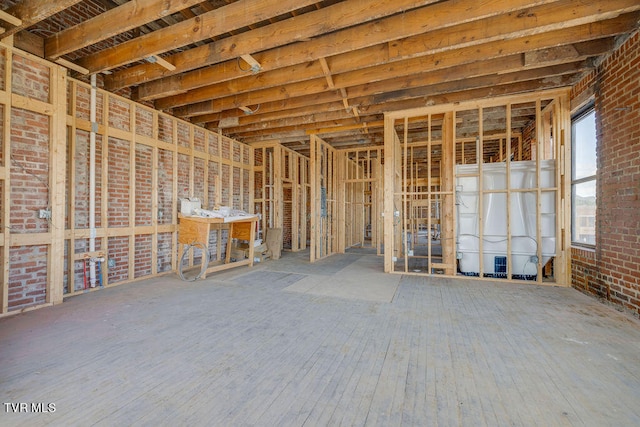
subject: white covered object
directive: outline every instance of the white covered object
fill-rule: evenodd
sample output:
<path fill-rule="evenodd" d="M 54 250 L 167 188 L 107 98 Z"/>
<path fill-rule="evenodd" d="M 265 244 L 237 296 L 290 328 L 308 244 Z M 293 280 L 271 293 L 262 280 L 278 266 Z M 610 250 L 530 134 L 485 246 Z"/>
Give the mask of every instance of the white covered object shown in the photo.
<path fill-rule="evenodd" d="M 516 277 L 529 277 L 537 275 L 537 265 L 536 260 L 538 245 L 536 223 L 537 190 L 535 161 L 510 162 L 511 171 L 510 184 L 512 190 L 531 189 L 532 191 L 511 191 L 510 207 L 512 275 Z M 478 165 L 456 165 L 456 201 L 458 226 L 457 231 L 457 247 L 460 272 L 469 275 L 475 275 L 480 273 L 479 247 L 480 237 L 478 176 L 463 176 L 478 174 Z M 507 192 L 484 193 L 483 200 L 483 238 L 483 272 L 488 275 L 506 276 L 507 239 Z M 555 253 L 556 211 L 554 191 L 544 191 L 544 188 L 555 188 L 555 160 L 550 160 L 541 161 L 540 186 L 543 190 L 541 194 L 541 236 L 540 240 L 543 266 Z M 483 189 L 487 191 L 507 189 L 507 179 L 506 162 L 482 164 Z"/>

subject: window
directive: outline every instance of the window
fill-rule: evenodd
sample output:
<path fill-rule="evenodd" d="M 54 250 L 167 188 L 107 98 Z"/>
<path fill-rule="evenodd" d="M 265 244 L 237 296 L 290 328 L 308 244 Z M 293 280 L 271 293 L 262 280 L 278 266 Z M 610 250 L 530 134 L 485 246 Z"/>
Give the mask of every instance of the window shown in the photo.
<path fill-rule="evenodd" d="M 596 246 L 596 175 L 597 171 L 596 152 L 596 134 L 595 111 L 592 106 L 574 117 L 572 121 L 572 243 L 581 245 Z"/>

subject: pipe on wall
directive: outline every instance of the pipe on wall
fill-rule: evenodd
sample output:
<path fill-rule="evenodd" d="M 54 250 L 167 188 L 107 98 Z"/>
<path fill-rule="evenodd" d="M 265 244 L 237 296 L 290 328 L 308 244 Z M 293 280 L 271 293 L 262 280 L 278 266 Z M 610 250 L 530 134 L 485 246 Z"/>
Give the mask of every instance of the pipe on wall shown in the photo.
<path fill-rule="evenodd" d="M 97 130 L 96 113 L 96 95 L 97 91 L 96 84 L 96 74 L 91 74 L 90 104 L 90 115 L 91 129 L 90 133 L 89 162 L 89 226 L 90 231 L 89 250 L 91 253 L 95 252 L 96 226 L 96 196 L 95 192 L 96 188 L 96 134 Z M 90 263 L 90 287 L 93 288 L 96 286 L 96 263 L 95 258 L 91 258 Z"/>

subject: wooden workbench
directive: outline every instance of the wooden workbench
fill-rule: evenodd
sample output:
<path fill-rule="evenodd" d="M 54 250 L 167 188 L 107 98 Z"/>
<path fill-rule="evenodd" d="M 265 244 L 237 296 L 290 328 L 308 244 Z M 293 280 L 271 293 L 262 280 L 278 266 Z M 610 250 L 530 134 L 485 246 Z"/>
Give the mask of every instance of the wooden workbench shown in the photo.
<path fill-rule="evenodd" d="M 212 227 L 218 228 L 229 227 L 229 235 L 227 243 L 225 263 L 208 267 L 203 274 L 202 278 L 206 277 L 207 273 L 218 271 L 245 265 L 253 266 L 254 256 L 254 245 L 256 224 L 258 220 L 258 216 L 249 216 L 222 218 L 212 218 L 193 216 L 179 215 L 178 243 L 181 245 L 200 243 L 209 249 L 209 237 Z M 247 259 L 234 262 L 230 262 L 232 243 L 233 238 L 241 240 L 247 240 L 249 243 L 249 255 Z M 184 246 L 180 246 L 180 253 L 182 253 Z"/>

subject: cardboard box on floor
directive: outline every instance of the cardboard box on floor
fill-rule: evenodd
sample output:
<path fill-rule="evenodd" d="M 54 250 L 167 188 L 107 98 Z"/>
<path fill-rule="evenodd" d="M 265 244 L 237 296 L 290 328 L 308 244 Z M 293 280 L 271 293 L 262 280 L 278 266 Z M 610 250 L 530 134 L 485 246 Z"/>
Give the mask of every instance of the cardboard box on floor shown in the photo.
<path fill-rule="evenodd" d="M 283 237 L 281 228 L 268 228 L 266 234 L 265 242 L 254 248 L 254 257 L 259 259 L 260 263 L 265 259 L 270 258 L 276 260 L 280 258 L 281 254 Z M 248 258 L 249 254 L 249 244 L 246 242 L 242 242 L 234 241 L 232 248 L 231 257 L 237 260 Z"/>

